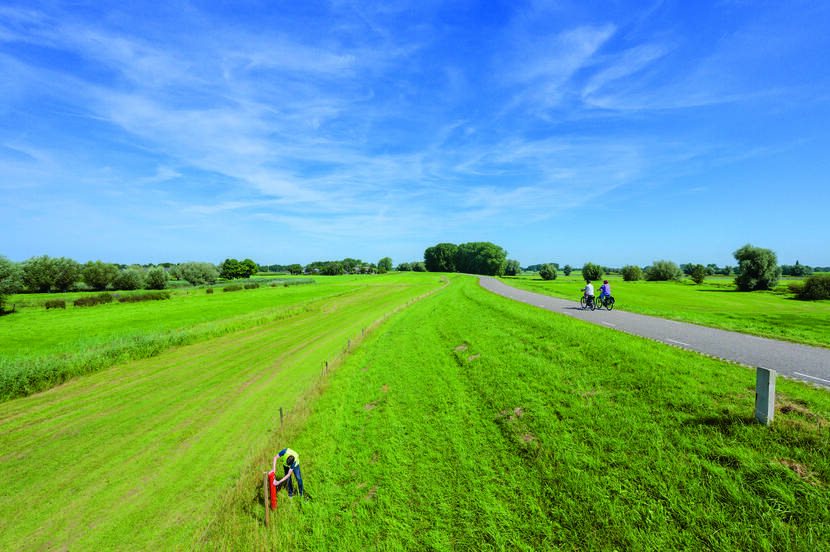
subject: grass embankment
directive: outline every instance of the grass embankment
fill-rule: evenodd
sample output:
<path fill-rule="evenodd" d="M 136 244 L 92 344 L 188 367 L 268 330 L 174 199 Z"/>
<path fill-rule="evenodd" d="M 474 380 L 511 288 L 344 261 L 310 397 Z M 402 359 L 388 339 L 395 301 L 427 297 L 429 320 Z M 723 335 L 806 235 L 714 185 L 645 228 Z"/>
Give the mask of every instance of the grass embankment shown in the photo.
<path fill-rule="evenodd" d="M 399 283 L 404 286 L 408 280 L 403 276 L 390 276 L 385 278 L 321 277 L 316 285 L 265 287 L 231 293 L 216 292 L 209 295 L 204 288 L 176 291 L 169 300 L 126 304 L 114 302 L 104 305 L 47 310 L 41 306 L 29 306 L 0 319 L 0 401 L 44 390 L 79 375 L 91 373 L 119 362 L 150 357 L 169 348 L 216 337 L 315 309 L 320 303 L 338 295 L 352 293 L 368 285 Z M 29 297 L 30 305 L 42 305 L 37 297 Z M 63 298 L 57 294 L 46 294 L 48 298 Z M 75 294 L 68 297 L 87 296 L 91 294 Z"/>
<path fill-rule="evenodd" d="M 796 301 L 784 286 L 775 291 L 737 292 L 732 279 L 706 279 L 702 285 L 696 285 L 690 280 L 675 282 L 626 282 L 618 277 L 606 277 L 610 282 L 617 309 L 765 337 L 830 348 L 830 301 Z M 554 281 L 545 281 L 538 276 L 502 277 L 504 283 L 523 289 L 575 301 L 579 300 L 584 282 L 580 275 L 560 276 Z M 594 282 L 598 293 L 598 283 Z"/>
<path fill-rule="evenodd" d="M 201 544 L 207 550 L 756 550 L 812 551 L 830 549 L 830 433 L 830 395 L 797 382 L 778 380 L 778 412 L 771 428 L 753 421 L 753 371 L 547 312 L 484 292 L 472 278 L 456 278 L 449 287 L 394 316 L 329 378 L 327 390 L 311 404 L 305 421 L 287 428 L 247 471 Z M 261 476 L 276 448 L 289 445 L 300 453 L 306 488 L 314 499 L 306 504 L 282 494 L 270 528 L 263 527 Z"/>
<path fill-rule="evenodd" d="M 363 329 L 419 296 L 441 286 L 436 274 L 417 278 L 380 279 L 314 303 L 293 317 L 265 321 L 254 327 L 211 340 L 165 352 L 153 358 L 117 365 L 39 394 L 0 403 L 0 550 L 189 550 L 210 524 L 211 516 L 250 463 L 272 442 L 280 422 L 279 407 L 284 406 L 288 421 L 297 415 L 297 404 L 318 383 L 324 361 L 337 359 L 350 339 L 357 344 Z M 327 289 L 323 286 L 314 287 L 319 294 Z"/>

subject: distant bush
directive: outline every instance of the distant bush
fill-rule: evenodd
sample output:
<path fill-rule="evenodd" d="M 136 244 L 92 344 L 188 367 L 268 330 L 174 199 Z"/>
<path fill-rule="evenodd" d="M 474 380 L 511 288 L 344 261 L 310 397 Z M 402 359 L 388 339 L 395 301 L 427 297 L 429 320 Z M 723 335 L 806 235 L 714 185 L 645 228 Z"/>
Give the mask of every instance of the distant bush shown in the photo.
<path fill-rule="evenodd" d="M 705 267 L 701 264 L 695 264 L 688 267 L 688 273 L 692 280 L 698 285 L 702 284 L 705 279 L 707 275 L 707 267 Z"/>
<path fill-rule="evenodd" d="M 639 266 L 630 265 L 626 265 L 621 269 L 621 273 L 624 281 L 639 281 L 642 277 L 642 272 Z"/>
<path fill-rule="evenodd" d="M 213 288 L 207 288 L 206 291 L 207 294 L 213 294 L 214 292 Z"/>
<path fill-rule="evenodd" d="M 586 280 L 597 280 L 601 278 L 603 274 L 603 271 L 601 266 L 589 262 L 582 266 L 582 277 Z"/>
<path fill-rule="evenodd" d="M 819 273 L 808 277 L 804 280 L 802 290 L 797 294 L 798 299 L 805 300 L 825 300 L 830 299 L 830 274 L 826 273 Z"/>
<path fill-rule="evenodd" d="M 227 285 L 229 286 L 225 286 L 222 288 L 223 292 L 230 292 L 242 290 L 244 288 L 240 285 Z"/>
<path fill-rule="evenodd" d="M 539 273 L 541 277 L 545 280 L 555 280 L 557 276 L 557 272 L 555 267 L 551 264 L 543 264 L 540 268 Z"/>
<path fill-rule="evenodd" d="M 127 295 L 118 297 L 118 301 L 122 303 L 131 303 L 156 300 L 165 300 L 170 299 L 171 293 L 167 291 L 157 291 L 141 294 Z"/>
<path fill-rule="evenodd" d="M 202 262 L 187 262 L 178 265 L 175 269 L 175 273 L 178 278 L 187 281 L 194 286 L 207 284 L 211 285 L 217 282 L 218 274 L 218 270 L 213 264 Z"/>
<path fill-rule="evenodd" d="M 255 289 L 260 287 L 260 284 L 256 282 L 252 282 L 244 284 L 244 289 Z"/>
<path fill-rule="evenodd" d="M 44 303 L 47 310 L 49 309 L 56 308 L 66 309 L 66 302 L 62 299 L 56 300 L 48 300 Z"/>
<path fill-rule="evenodd" d="M 111 303 L 114 299 L 112 295 L 108 293 L 103 293 L 96 296 L 92 296 L 82 297 L 74 300 L 73 304 L 75 307 L 92 306 Z"/>
<path fill-rule="evenodd" d="M 661 260 L 655 262 L 645 270 L 645 279 L 651 281 L 660 281 L 679 280 L 682 276 L 682 272 L 677 264 L 671 261 Z"/>
<path fill-rule="evenodd" d="M 421 261 L 417 261 L 419 262 L 414 262 L 411 264 L 413 272 L 423 272 L 427 271 L 427 269 L 425 263 Z"/>
<path fill-rule="evenodd" d="M 569 264 L 566 264 L 563 268 L 563 274 L 564 272 L 565 276 L 569 276 L 571 273 L 573 269 L 572 268 Z"/>
<path fill-rule="evenodd" d="M 804 288 L 804 282 L 800 280 L 796 280 L 794 281 L 790 281 L 786 284 L 789 291 L 791 293 L 797 297 L 801 294 Z"/>

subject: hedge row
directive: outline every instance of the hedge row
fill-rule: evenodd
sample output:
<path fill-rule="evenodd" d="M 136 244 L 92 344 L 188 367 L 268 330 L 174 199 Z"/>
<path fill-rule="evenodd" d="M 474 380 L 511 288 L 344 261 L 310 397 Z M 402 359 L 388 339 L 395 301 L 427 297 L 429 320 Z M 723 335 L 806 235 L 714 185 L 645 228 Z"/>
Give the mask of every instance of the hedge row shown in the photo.
<path fill-rule="evenodd" d="M 111 303 L 114 299 L 122 303 L 133 303 L 146 301 L 163 300 L 169 299 L 172 294 L 168 291 L 155 291 L 142 294 L 128 295 L 120 296 L 107 293 L 103 293 L 96 296 L 89 296 L 76 299 L 73 303 L 76 307 L 92 306 Z M 57 300 L 55 301 L 46 301 L 47 308 L 57 308 L 55 305 L 50 307 L 48 303 L 59 303 L 63 300 Z M 59 308 L 65 308 L 65 304 L 63 307 L 57 306 Z"/>

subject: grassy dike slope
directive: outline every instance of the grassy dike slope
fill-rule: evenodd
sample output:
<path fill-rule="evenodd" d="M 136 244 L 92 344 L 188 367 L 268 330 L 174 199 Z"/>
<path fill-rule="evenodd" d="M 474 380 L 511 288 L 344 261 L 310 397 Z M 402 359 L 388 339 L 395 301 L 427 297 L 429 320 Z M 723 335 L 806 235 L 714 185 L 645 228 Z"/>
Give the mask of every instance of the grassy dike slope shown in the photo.
<path fill-rule="evenodd" d="M 197 542 L 244 470 L 272 441 L 279 422 L 279 406 L 284 406 L 289 420 L 296 415 L 298 402 L 318 383 L 324 361 L 336 359 L 350 339 L 357 341 L 365 328 L 419 296 L 442 286 L 437 275 L 415 278 L 376 279 L 373 284 L 348 287 L 322 301 L 304 304 L 303 308 L 219 338 L 165 351 L 151 358 L 114 366 L 35 395 L 0 404 L 0 550 L 188 550 Z M 321 285 L 318 293 L 332 293 Z"/>
<path fill-rule="evenodd" d="M 752 421 L 754 374 L 749 370 L 516 303 L 483 291 L 472 277 L 455 277 L 450 286 L 391 318 L 332 374 L 303 421 L 284 430 L 277 445 L 289 445 L 300 453 L 310 502 L 289 501 L 283 492 L 269 528 L 263 526 L 261 471 L 270 463 L 271 448 L 253 464 L 199 546 L 207 550 L 764 550 L 830 550 L 830 470 L 828 424 L 830 397 L 826 392 L 781 379 L 778 383 L 780 411 L 772 428 Z"/>

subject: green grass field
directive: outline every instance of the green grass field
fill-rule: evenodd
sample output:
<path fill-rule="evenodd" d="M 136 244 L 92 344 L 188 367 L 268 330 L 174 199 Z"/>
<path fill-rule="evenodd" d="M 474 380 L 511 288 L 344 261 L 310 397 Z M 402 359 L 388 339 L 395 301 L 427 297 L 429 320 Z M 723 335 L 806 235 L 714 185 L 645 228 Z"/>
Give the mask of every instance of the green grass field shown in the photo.
<path fill-rule="evenodd" d="M 336 371 L 301 423 L 294 424 L 250 467 L 200 545 L 207 550 L 764 550 L 818 550 L 830 548 L 830 471 L 827 392 L 785 380 L 779 380 L 779 412 L 772 428 L 753 422 L 754 372 L 519 304 L 481 290 L 471 278 L 458 278 L 447 288 L 391 319 Z M 276 448 L 288 445 L 302 454 L 305 485 L 313 499 L 306 504 L 282 494 L 270 528 L 263 528 L 261 475 Z"/>
<path fill-rule="evenodd" d="M 390 275 L 382 278 L 350 276 L 336 277 L 318 277 L 319 282 L 311 285 L 264 287 L 227 293 L 218 288 L 211 294 L 200 288 L 175 291 L 170 300 L 123 304 L 115 302 L 105 305 L 46 310 L 42 305 L 44 300 L 65 297 L 57 293 L 26 296 L 29 306 L 0 319 L 0 400 L 21 396 L 46 389 L 78 375 L 90 373 L 119 362 L 148 357 L 175 346 L 212 338 L 319 307 L 321 302 L 377 285 L 405 285 L 418 280 L 406 275 Z M 69 301 L 82 294 L 68 294 Z"/>
<path fill-rule="evenodd" d="M 617 301 L 615 307 L 627 311 L 777 339 L 830 348 L 830 301 L 801 301 L 793 299 L 784 285 L 774 291 L 740 292 L 735 290 L 733 279 L 706 279 L 702 285 L 696 285 L 690 280 L 675 282 L 625 282 L 619 277 L 606 277 L 611 285 L 612 294 Z M 544 281 L 537 274 L 501 278 L 504 283 L 527 290 L 571 300 L 578 301 L 582 294 L 580 290 L 585 285 L 579 274 L 572 273 L 568 278 L 560 274 L 556 280 Z M 598 293 L 600 282 L 594 282 Z"/>
<path fill-rule="evenodd" d="M 780 378 L 777 417 L 770 428 L 753 422 L 753 371 L 514 302 L 482 290 L 472 277 L 450 275 L 447 286 L 434 273 L 380 278 L 353 288 L 348 280 L 339 294 L 322 285 L 306 286 L 321 295 L 283 304 L 290 316 L 250 315 L 258 323 L 77 378 L 43 393 L 0 403 L 0 549 L 5 550 L 610 550 L 820 550 L 830 548 L 830 396 L 826 391 Z M 299 451 L 309 503 L 281 494 L 269 528 L 264 527 L 262 476 L 277 449 L 287 446 Z M 286 425 L 279 427 L 279 405 L 287 409 Z M 332 360 L 330 374 L 320 375 L 323 361 Z M 228 295 L 246 303 L 243 291 Z M 355 347 L 343 354 L 348 338 Z"/>
<path fill-rule="evenodd" d="M 414 299 L 443 285 L 435 275 L 428 278 L 396 277 L 355 286 L 346 281 L 346 291 L 332 293 L 344 280 L 335 280 L 331 288 L 316 286 L 317 300 L 294 315 L 268 320 L 224 336 L 173 349 L 152 358 L 117 365 L 30 397 L 0 403 L 0 486 L 0 550 L 70 549 L 75 550 L 189 550 L 209 526 L 210 517 L 249 464 L 270 442 L 279 425 L 279 406 L 284 407 L 289 420 L 296 416 L 305 397 L 320 379 L 324 361 L 335 361 L 351 339 L 356 347 L 364 330 Z M 236 293 L 235 300 L 247 303 L 244 294 Z"/>

